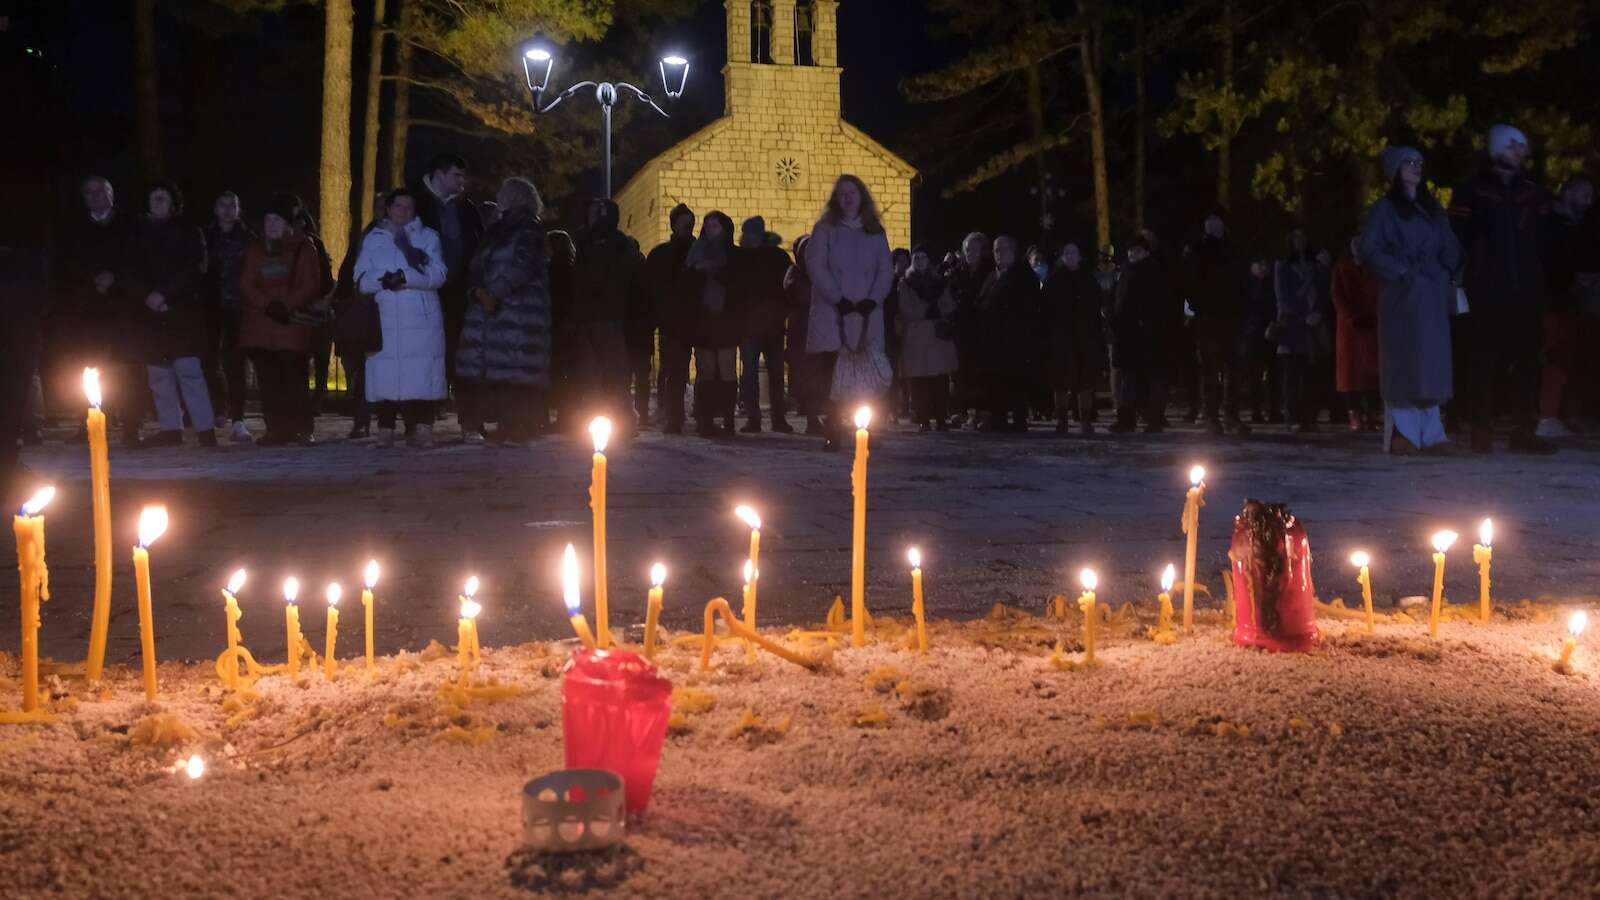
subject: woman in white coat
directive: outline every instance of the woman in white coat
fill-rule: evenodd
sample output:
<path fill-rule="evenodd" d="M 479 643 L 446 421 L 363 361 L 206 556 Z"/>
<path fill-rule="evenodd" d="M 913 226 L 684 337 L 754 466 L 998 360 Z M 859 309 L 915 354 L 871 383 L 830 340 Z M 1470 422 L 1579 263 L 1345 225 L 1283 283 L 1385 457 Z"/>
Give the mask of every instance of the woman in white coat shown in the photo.
<path fill-rule="evenodd" d="M 385 217 L 365 235 L 354 271 L 360 292 L 376 295 L 383 340 L 381 351 L 366 356 L 366 398 L 372 404 L 378 423 L 377 446 L 392 447 L 397 416 L 403 413 L 412 431 L 412 446 L 431 447 L 436 402 L 446 397 L 444 324 L 438 290 L 447 279 L 439 235 L 417 218 L 415 197 L 402 187 L 387 194 Z"/>

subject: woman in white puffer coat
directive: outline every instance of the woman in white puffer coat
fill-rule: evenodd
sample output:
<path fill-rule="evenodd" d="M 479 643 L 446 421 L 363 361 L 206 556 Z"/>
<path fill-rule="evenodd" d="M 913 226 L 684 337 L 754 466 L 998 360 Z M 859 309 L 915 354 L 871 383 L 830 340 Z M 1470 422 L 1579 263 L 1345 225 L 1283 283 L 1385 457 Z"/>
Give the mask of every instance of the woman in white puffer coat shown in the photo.
<path fill-rule="evenodd" d="M 378 423 L 377 446 L 392 447 L 397 416 L 403 414 L 412 431 L 412 446 L 431 447 L 436 402 L 446 397 L 444 322 L 437 289 L 445 283 L 447 272 L 443 259 L 439 235 L 416 217 L 415 197 L 406 189 L 396 189 L 387 196 L 385 218 L 365 236 L 354 271 L 360 292 L 376 295 L 383 339 L 382 350 L 366 355 L 366 398 L 372 404 Z"/>

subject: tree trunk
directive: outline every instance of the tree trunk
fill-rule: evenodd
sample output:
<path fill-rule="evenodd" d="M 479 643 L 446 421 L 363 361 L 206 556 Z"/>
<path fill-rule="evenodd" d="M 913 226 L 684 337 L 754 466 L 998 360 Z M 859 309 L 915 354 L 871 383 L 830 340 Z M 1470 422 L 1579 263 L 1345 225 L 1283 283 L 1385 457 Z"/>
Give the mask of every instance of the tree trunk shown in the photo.
<path fill-rule="evenodd" d="M 1096 235 L 1098 248 L 1103 249 L 1111 243 L 1109 198 L 1105 141 L 1105 128 L 1100 69 L 1100 43 L 1103 31 L 1098 24 L 1079 44 L 1080 58 L 1086 96 L 1090 130 L 1093 192 L 1096 220 Z"/>
<path fill-rule="evenodd" d="M 351 228 L 350 220 L 351 164 L 350 130 L 352 83 L 353 8 L 351 0 L 325 0 L 325 26 L 321 140 L 319 208 L 321 219 L 321 236 L 330 258 L 337 267 L 347 251 Z"/>
<path fill-rule="evenodd" d="M 1146 69 L 1146 44 L 1147 38 L 1142 0 L 1136 4 L 1134 25 L 1135 29 L 1134 69 L 1136 96 L 1135 149 L 1135 195 L 1134 214 L 1136 228 L 1142 230 L 1146 224 L 1147 124 L 1148 111 Z"/>
<path fill-rule="evenodd" d="M 396 39 L 396 51 L 393 105 L 390 125 L 389 170 L 390 181 L 397 186 L 406 184 L 406 167 L 407 143 L 411 124 L 410 101 L 410 78 L 412 74 L 412 48 L 407 38 L 415 20 L 413 2 L 398 0 L 400 8 L 398 19 L 399 29 Z"/>
<path fill-rule="evenodd" d="M 1042 237 L 1047 236 L 1050 193 L 1043 144 L 1045 138 L 1041 75 L 1038 63 L 1032 63 L 1025 70 L 1026 97 L 1031 139 L 1034 144 L 1035 183 L 1039 201 L 1039 216 L 1037 223 Z"/>
<path fill-rule="evenodd" d="M 161 133 L 158 71 L 156 59 L 154 28 L 154 0 L 134 0 L 134 12 L 136 43 L 136 90 L 141 156 L 144 176 L 149 180 L 164 175 Z"/>
<path fill-rule="evenodd" d="M 1223 110 L 1219 121 L 1220 131 L 1218 145 L 1217 203 L 1224 209 L 1231 209 L 1231 145 L 1237 125 L 1235 118 L 1234 102 L 1235 34 L 1232 0 L 1223 0 L 1220 26 L 1222 55 L 1220 71 L 1221 84 L 1224 96 Z"/>
<path fill-rule="evenodd" d="M 378 153 L 383 57 L 386 38 L 386 0 L 374 0 L 372 29 L 369 44 L 368 74 L 364 112 L 361 179 L 356 208 L 358 217 L 363 223 L 372 205 L 372 199 L 378 188 Z"/>

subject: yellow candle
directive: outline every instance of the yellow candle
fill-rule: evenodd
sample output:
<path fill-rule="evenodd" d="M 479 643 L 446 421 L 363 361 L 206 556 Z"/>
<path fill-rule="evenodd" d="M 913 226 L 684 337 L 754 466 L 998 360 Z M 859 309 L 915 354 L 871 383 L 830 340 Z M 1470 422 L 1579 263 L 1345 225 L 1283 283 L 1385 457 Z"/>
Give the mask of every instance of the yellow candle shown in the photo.
<path fill-rule="evenodd" d="M 48 599 L 48 575 L 45 560 L 43 508 L 54 498 L 55 487 L 44 487 L 26 503 L 14 518 L 14 528 L 20 583 L 22 678 L 22 711 L 29 714 L 39 708 L 38 685 L 38 633 L 41 626 L 40 602 Z"/>
<path fill-rule="evenodd" d="M 1569 665 L 1571 656 L 1575 648 L 1578 638 L 1586 626 L 1587 614 L 1583 611 L 1577 611 L 1569 618 L 1569 635 L 1564 641 L 1555 667 L 1564 669 Z"/>
<path fill-rule="evenodd" d="M 1479 569 L 1480 591 L 1480 620 L 1486 623 L 1490 620 L 1491 600 L 1491 581 L 1490 574 L 1492 559 L 1493 524 L 1491 519 L 1485 518 L 1480 525 L 1480 542 L 1474 546 L 1473 558 Z"/>
<path fill-rule="evenodd" d="M 464 677 L 477 666 L 481 658 L 477 641 L 476 618 L 483 608 L 474 598 L 480 586 L 479 578 L 475 575 L 468 578 L 462 595 L 458 598 L 460 605 L 460 615 L 458 623 L 458 663 Z"/>
<path fill-rule="evenodd" d="M 1080 576 L 1083 592 L 1077 601 L 1084 616 L 1083 639 L 1085 650 L 1085 664 L 1094 664 L 1094 656 L 1097 614 L 1095 589 L 1097 585 L 1097 575 L 1092 569 L 1083 569 Z"/>
<path fill-rule="evenodd" d="M 747 560 L 744 565 L 743 578 L 743 606 L 744 618 L 746 626 L 749 630 L 754 631 L 756 597 L 755 592 L 755 586 L 758 574 L 751 560 Z M 747 660 L 754 661 L 756 648 L 755 644 L 747 641 Z"/>
<path fill-rule="evenodd" d="M 604 452 L 608 443 L 612 426 L 608 418 L 598 417 L 591 422 L 589 429 L 593 440 L 594 452 L 590 494 L 593 519 L 596 624 L 599 647 L 604 648 L 610 645 L 607 586 L 606 525 L 607 460 Z"/>
<path fill-rule="evenodd" d="M 166 509 L 160 506 L 150 506 L 142 511 L 138 527 L 138 543 L 133 552 L 139 613 L 144 689 L 147 701 L 154 701 L 157 691 L 155 650 L 148 547 L 165 532 L 168 525 L 168 515 Z"/>
<path fill-rule="evenodd" d="M 714 627 L 715 617 L 720 614 L 730 632 L 751 642 L 789 662 L 814 670 L 821 665 L 818 660 L 801 656 L 745 627 L 733 614 L 725 598 L 717 597 L 707 603 L 704 616 L 704 633 L 700 671 L 707 671 L 715 642 Z"/>
<path fill-rule="evenodd" d="M 746 598 L 744 606 L 745 623 L 753 631 L 756 627 L 756 611 L 759 575 L 759 556 L 761 519 L 754 509 L 746 504 L 736 508 L 735 513 L 751 530 L 750 543 L 747 568 L 753 573 L 753 577 L 747 576 Z M 754 645 L 749 645 L 749 656 L 753 659 L 755 650 Z"/>
<path fill-rule="evenodd" d="M 365 586 L 361 598 L 364 607 L 365 653 L 366 668 L 369 672 L 375 670 L 374 651 L 374 613 L 373 609 L 374 599 L 373 591 L 379 578 L 380 570 L 376 560 L 368 560 L 364 574 Z"/>
<path fill-rule="evenodd" d="M 327 608 L 325 649 L 324 660 L 324 674 L 327 679 L 332 679 L 335 671 L 335 654 L 338 618 L 338 604 L 342 596 L 342 587 L 337 583 L 330 583 L 326 589 Z"/>
<path fill-rule="evenodd" d="M 928 646 L 925 624 L 925 614 L 920 551 L 914 547 L 908 551 L 908 559 L 912 568 L 913 612 L 916 630 L 918 653 L 925 653 Z"/>
<path fill-rule="evenodd" d="M 300 646 L 302 638 L 297 601 L 300 585 L 297 578 L 291 577 L 284 582 L 283 591 L 286 602 L 285 612 L 286 620 L 286 661 L 290 678 L 297 678 L 300 670 Z"/>
<path fill-rule="evenodd" d="M 85 675 L 90 682 L 98 682 L 102 673 L 108 632 L 113 571 L 108 449 L 106 431 L 106 417 L 101 409 L 102 395 L 97 368 L 85 368 L 83 376 L 83 385 L 90 407 L 87 414 L 86 429 L 90 455 L 95 552 L 95 590 L 91 619 L 90 645 L 85 664 Z"/>
<path fill-rule="evenodd" d="M 222 594 L 225 604 L 226 632 L 228 651 L 223 669 L 224 673 L 225 686 L 232 690 L 237 690 L 239 675 L 237 647 L 243 642 L 237 624 L 242 614 L 238 605 L 236 595 L 247 579 L 247 572 L 242 567 L 232 575 Z"/>
<path fill-rule="evenodd" d="M 1371 560 L 1369 554 L 1364 551 L 1357 551 L 1351 555 L 1351 563 L 1358 567 L 1358 582 L 1362 589 L 1366 628 L 1368 634 L 1374 633 L 1375 629 L 1370 573 L 1369 568 Z"/>
<path fill-rule="evenodd" d="M 656 644 L 658 623 L 662 606 L 666 568 L 662 563 L 657 562 L 651 567 L 650 576 L 652 586 L 648 594 L 644 652 L 646 658 L 653 661 Z"/>
<path fill-rule="evenodd" d="M 578 566 L 574 547 L 570 543 L 565 547 L 561 569 L 564 599 L 573 628 L 579 639 L 588 650 L 596 650 L 596 641 L 582 612 L 578 581 Z"/>
<path fill-rule="evenodd" d="M 1446 559 L 1446 552 L 1457 538 L 1457 533 L 1449 531 L 1442 531 L 1433 535 L 1432 542 L 1436 551 L 1433 557 L 1435 565 L 1435 573 L 1429 622 L 1429 637 L 1436 637 L 1441 610 L 1444 570 Z"/>
<path fill-rule="evenodd" d="M 866 616 L 864 590 L 865 533 L 867 489 L 868 429 L 871 418 L 871 408 L 863 406 L 855 412 L 856 435 L 855 458 L 852 473 L 852 485 L 854 500 L 852 568 L 852 645 L 858 647 L 865 645 L 865 620 Z"/>
<path fill-rule="evenodd" d="M 1193 631 L 1193 602 L 1197 547 L 1199 510 L 1204 504 L 1204 485 L 1205 469 L 1197 464 L 1190 471 L 1191 487 L 1187 493 L 1181 524 L 1186 537 L 1184 590 L 1183 603 L 1183 629 L 1186 634 Z"/>
<path fill-rule="evenodd" d="M 1175 567 L 1169 563 L 1163 572 L 1161 579 L 1161 590 L 1158 596 L 1159 611 L 1158 634 L 1170 634 L 1172 629 L 1173 611 L 1170 594 L 1176 577 Z"/>

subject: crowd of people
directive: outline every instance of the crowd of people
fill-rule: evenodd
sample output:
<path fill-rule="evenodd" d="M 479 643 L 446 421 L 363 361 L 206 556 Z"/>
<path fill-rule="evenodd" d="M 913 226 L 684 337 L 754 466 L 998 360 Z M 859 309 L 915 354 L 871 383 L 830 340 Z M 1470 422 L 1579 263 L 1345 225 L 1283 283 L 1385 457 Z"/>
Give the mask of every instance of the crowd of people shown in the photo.
<path fill-rule="evenodd" d="M 182 191 L 169 180 L 150 184 L 133 212 L 98 175 L 82 181 L 83 214 L 59 246 L 39 368 L 53 393 L 70 391 L 84 366 L 97 366 L 125 447 L 181 446 L 187 424 L 201 443 L 311 444 L 333 355 L 347 374 L 353 439 L 428 447 L 444 403 L 453 402 L 466 443 L 520 445 L 606 413 L 625 434 L 638 427 L 721 438 L 740 432 L 794 432 L 790 413 L 833 448 L 849 426 L 846 412 L 863 401 L 924 431 L 1017 432 L 1051 419 L 1057 431 L 1095 432 L 1102 389 L 1110 386 L 1110 433 L 1163 432 L 1173 404 L 1214 433 L 1242 436 L 1269 424 L 1304 433 L 1325 420 L 1352 431 L 1381 430 L 1388 453 L 1452 453 L 1451 430 L 1468 434 L 1473 451 L 1491 451 L 1497 421 L 1510 420 L 1509 450 L 1545 454 L 1600 402 L 1600 386 L 1583 369 L 1600 333 L 1600 256 L 1590 179 L 1574 175 L 1551 196 L 1526 175 L 1527 137 L 1504 124 L 1490 131 L 1484 168 L 1440 203 L 1429 190 L 1420 151 L 1390 146 L 1380 158 L 1388 189 L 1336 257 L 1293 227 L 1277 252 L 1248 251 L 1232 238 L 1227 210 L 1210 211 L 1187 243 L 1142 231 L 1119 253 L 1071 242 L 1051 248 L 975 232 L 944 255 L 924 245 L 892 250 L 867 184 L 841 174 L 814 228 L 792 241 L 793 258 L 759 215 L 736 223 L 723 211 L 671 210 L 669 240 L 646 250 L 620 230 L 617 204 L 597 198 L 571 231 L 547 227 L 539 190 L 526 178 L 506 178 L 491 203 L 469 200 L 467 162 L 451 153 L 431 159 L 418 183 L 375 197 L 371 218 L 335 266 L 302 202 L 287 193 L 269 198 L 251 227 L 236 193 L 218 195 L 203 229 L 185 217 Z M 37 441 L 44 405 L 37 377 L 21 439 Z M 264 427 L 253 433 L 244 417 L 253 383 Z M 152 413 L 160 430 L 140 435 Z"/>

